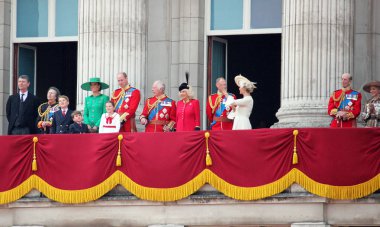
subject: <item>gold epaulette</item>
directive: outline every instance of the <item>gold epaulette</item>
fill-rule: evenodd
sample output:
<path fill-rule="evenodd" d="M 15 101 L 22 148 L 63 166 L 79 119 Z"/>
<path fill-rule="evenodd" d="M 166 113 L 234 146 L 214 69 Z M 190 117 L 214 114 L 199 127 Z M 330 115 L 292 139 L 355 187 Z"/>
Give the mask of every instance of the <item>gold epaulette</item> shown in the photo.
<path fill-rule="evenodd" d="M 150 100 L 155 97 L 151 97 L 146 100 L 146 104 L 148 108 L 148 112 L 149 114 L 151 110 L 156 107 L 157 103 L 161 100 L 159 99 L 158 99 L 152 104 L 150 104 Z"/>
<path fill-rule="evenodd" d="M 112 98 L 110 99 L 113 99 L 117 102 L 120 97 L 121 96 L 125 93 L 124 89 L 120 88 L 116 90 L 115 90 L 112 95 Z M 117 96 L 115 96 L 116 91 L 120 89 L 121 90 Z"/>
<path fill-rule="evenodd" d="M 345 91 L 343 90 L 336 90 L 336 92 L 335 90 L 331 96 L 334 102 L 341 102 L 345 96 Z M 342 91 L 339 97 L 338 98 L 334 97 L 337 96 L 334 94 L 338 91 Z"/>

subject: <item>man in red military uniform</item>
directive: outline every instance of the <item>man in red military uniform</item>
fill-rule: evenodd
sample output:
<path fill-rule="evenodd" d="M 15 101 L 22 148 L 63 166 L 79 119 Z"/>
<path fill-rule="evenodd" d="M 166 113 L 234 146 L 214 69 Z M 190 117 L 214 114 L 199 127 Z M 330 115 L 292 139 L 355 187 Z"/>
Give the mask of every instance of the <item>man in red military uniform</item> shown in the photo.
<path fill-rule="evenodd" d="M 120 128 L 120 132 L 135 132 L 137 131 L 136 127 L 135 114 L 140 101 L 140 91 L 135 88 L 130 86 L 128 82 L 128 75 L 124 72 L 122 72 L 117 75 L 118 83 L 120 87 L 119 89 L 115 90 L 112 96 L 111 100 L 115 105 L 115 110 L 120 116 L 120 120 L 122 124 Z"/>
<path fill-rule="evenodd" d="M 165 90 L 165 84 L 160 81 L 155 81 L 152 86 L 152 91 L 154 96 L 146 100 L 143 111 L 140 117 L 141 124 L 146 126 L 145 132 L 167 132 L 172 131 L 175 124 L 176 114 L 176 108 L 175 101 L 171 99 L 164 94 Z"/>
<path fill-rule="evenodd" d="M 330 98 L 328 106 L 328 114 L 333 118 L 331 122 L 330 127 L 336 128 L 337 127 L 356 127 L 356 118 L 359 116 L 361 108 L 361 101 L 362 97 L 360 93 L 356 91 L 351 88 L 352 77 L 349 73 L 342 74 L 342 89 L 334 91 Z"/>
<path fill-rule="evenodd" d="M 233 124 L 233 120 L 227 117 L 232 109 L 228 106 L 225 105 L 227 99 L 236 99 L 235 95 L 227 93 L 227 87 L 226 82 L 224 78 L 218 78 L 216 81 L 216 87 L 218 88 L 218 92 L 209 96 L 207 102 L 206 109 L 206 113 L 208 118 L 211 123 L 211 130 L 232 130 Z"/>

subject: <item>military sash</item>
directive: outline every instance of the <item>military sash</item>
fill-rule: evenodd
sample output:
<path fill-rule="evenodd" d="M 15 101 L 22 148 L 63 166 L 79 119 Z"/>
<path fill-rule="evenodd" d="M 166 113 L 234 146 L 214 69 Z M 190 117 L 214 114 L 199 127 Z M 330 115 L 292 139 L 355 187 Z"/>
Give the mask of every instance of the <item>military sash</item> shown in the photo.
<path fill-rule="evenodd" d="M 345 110 L 346 106 L 351 107 L 353 104 L 352 100 L 356 101 L 358 98 L 359 93 L 358 92 L 353 90 L 350 94 L 345 94 L 345 95 L 338 108 L 339 112 L 341 110 Z"/>
<path fill-rule="evenodd" d="M 216 109 L 215 114 L 214 116 L 219 117 L 222 115 L 226 108 L 225 101 L 226 103 L 227 97 L 225 97 L 220 101 L 219 105 L 220 104 L 218 108 Z M 211 123 L 211 127 L 216 124 L 216 121 L 212 121 Z M 233 96 L 232 95 L 232 94 L 229 93 L 229 95 Z"/>
<path fill-rule="evenodd" d="M 124 90 L 120 91 L 124 93 L 122 94 L 121 94 L 119 98 L 116 102 L 115 106 L 115 110 L 117 113 L 117 111 L 121 106 L 123 102 L 133 96 L 132 95 L 132 94 L 135 89 L 136 91 L 136 88 L 131 87 L 127 90 L 122 89 Z"/>
<path fill-rule="evenodd" d="M 149 121 L 153 120 L 157 113 L 165 107 L 168 106 L 172 106 L 172 100 L 170 98 L 166 97 L 165 99 L 161 100 L 157 100 L 155 105 L 153 106 L 149 112 L 148 119 Z"/>

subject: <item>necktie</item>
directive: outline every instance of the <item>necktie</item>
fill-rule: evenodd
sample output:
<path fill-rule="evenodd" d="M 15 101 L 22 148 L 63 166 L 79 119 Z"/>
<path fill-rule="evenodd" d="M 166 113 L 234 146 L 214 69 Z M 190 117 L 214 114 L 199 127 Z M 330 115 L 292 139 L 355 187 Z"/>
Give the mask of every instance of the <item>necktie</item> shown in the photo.
<path fill-rule="evenodd" d="M 24 95 L 26 94 L 21 94 L 21 96 L 20 101 L 23 102 L 24 102 Z"/>
<path fill-rule="evenodd" d="M 63 109 L 62 112 L 63 117 L 65 117 L 66 113 L 65 109 L 64 111 Z"/>

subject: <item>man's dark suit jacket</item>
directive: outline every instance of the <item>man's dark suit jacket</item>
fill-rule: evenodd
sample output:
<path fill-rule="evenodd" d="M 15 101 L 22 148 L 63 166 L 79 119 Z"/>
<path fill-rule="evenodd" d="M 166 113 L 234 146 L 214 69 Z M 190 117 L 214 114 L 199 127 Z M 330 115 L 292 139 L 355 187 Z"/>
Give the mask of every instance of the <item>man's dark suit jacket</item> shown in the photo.
<path fill-rule="evenodd" d="M 28 95 L 23 104 L 24 105 L 22 113 L 22 119 L 19 127 L 28 127 L 31 134 L 35 134 L 37 132 L 36 119 L 37 121 L 38 112 L 37 110 L 40 103 L 38 98 L 28 91 Z M 13 95 L 9 96 L 6 106 L 6 111 L 7 119 L 9 123 L 8 130 L 8 135 L 11 135 L 12 129 L 15 127 L 15 123 L 19 114 L 20 98 L 20 94 L 18 93 Z"/>
<path fill-rule="evenodd" d="M 74 122 L 74 123 L 69 126 L 69 132 L 72 134 L 76 134 L 89 133 L 89 130 L 87 125 L 83 123 L 80 125 Z"/>
<path fill-rule="evenodd" d="M 64 117 L 61 110 L 57 111 L 56 111 L 53 116 L 52 127 L 50 128 L 51 132 L 51 134 L 68 134 L 69 132 L 69 127 L 73 122 L 71 115 L 73 111 L 68 109 Z"/>

